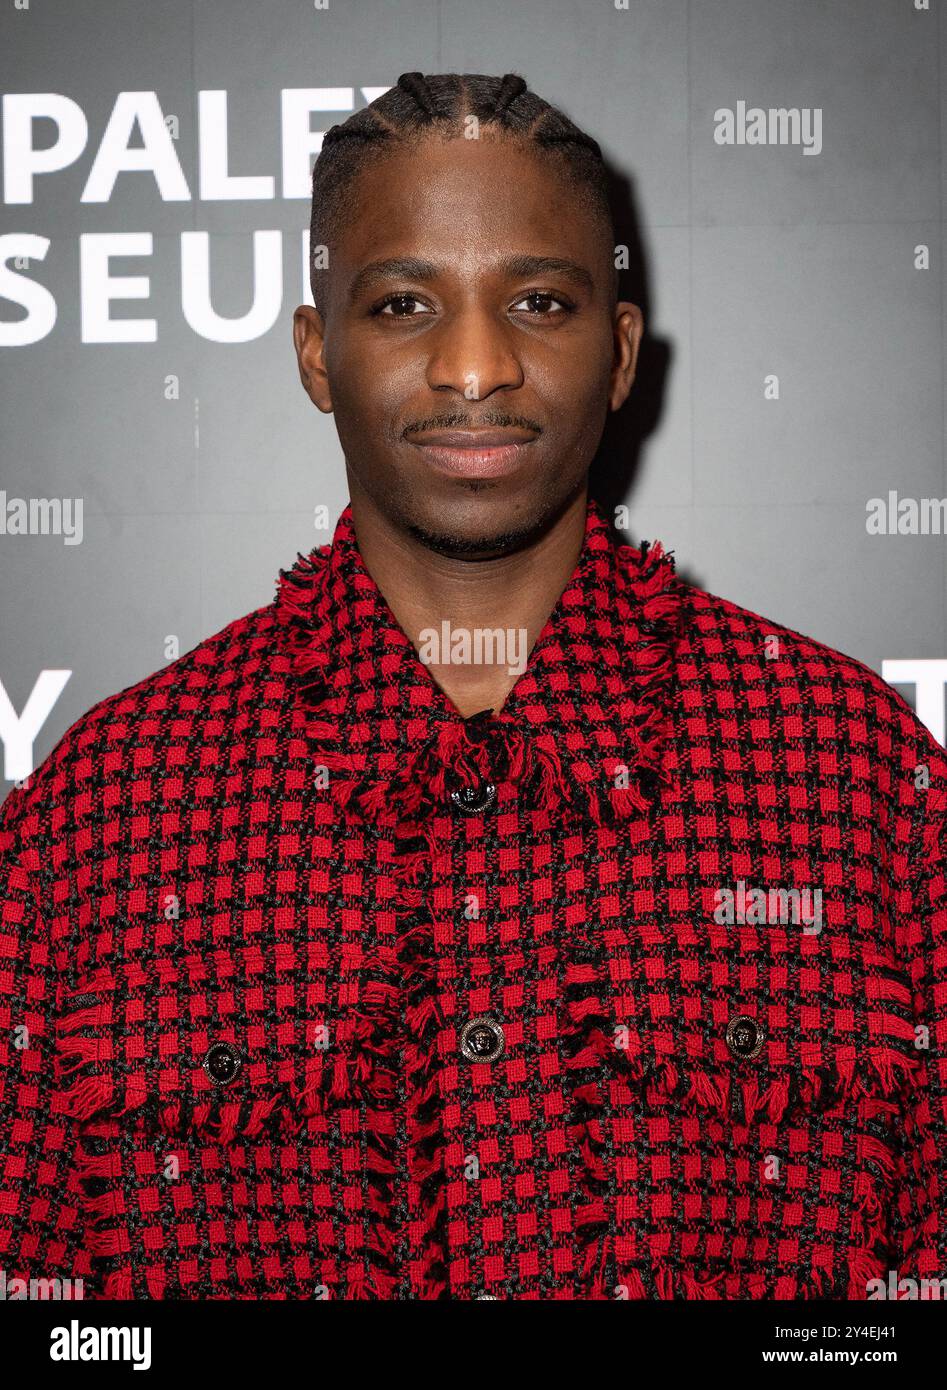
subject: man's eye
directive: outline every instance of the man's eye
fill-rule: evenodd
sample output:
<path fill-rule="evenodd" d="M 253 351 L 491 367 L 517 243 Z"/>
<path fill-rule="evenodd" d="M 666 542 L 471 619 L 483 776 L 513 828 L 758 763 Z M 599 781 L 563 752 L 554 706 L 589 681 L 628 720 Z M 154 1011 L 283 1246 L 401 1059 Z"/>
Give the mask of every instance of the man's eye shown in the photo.
<path fill-rule="evenodd" d="M 551 314 L 555 316 L 573 311 L 574 306 L 571 302 L 551 292 L 535 291 L 527 294 L 512 308 L 517 309 L 521 305 L 529 305 L 527 312 L 536 317 Z M 397 293 L 388 296 L 372 309 L 372 314 L 393 317 L 417 317 L 416 309 L 426 312 L 431 312 L 426 305 L 411 293 Z M 552 309 L 552 305 L 558 305 L 558 309 Z"/>
<path fill-rule="evenodd" d="M 535 291 L 527 294 L 518 304 L 532 303 L 534 307 L 530 312 L 541 315 L 550 312 L 549 304 L 557 304 L 561 307 L 558 312 L 570 312 L 574 306 L 568 301 L 550 292 Z M 519 305 L 513 305 L 514 310 Z"/>
<path fill-rule="evenodd" d="M 389 296 L 373 309 L 373 314 L 386 314 L 393 317 L 406 317 L 417 316 L 409 310 L 405 313 L 400 311 L 403 306 L 417 305 L 422 302 L 410 294 L 402 293 Z M 391 307 L 391 313 L 387 312 Z"/>

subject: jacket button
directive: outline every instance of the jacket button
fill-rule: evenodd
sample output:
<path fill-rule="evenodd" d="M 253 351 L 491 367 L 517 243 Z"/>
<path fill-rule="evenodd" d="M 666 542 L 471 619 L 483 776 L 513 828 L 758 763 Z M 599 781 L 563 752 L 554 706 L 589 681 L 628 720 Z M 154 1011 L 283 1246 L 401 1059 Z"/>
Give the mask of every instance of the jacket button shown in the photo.
<path fill-rule="evenodd" d="M 493 1062 L 501 1056 L 504 1050 L 504 1035 L 500 1024 L 488 1016 L 478 1016 L 468 1021 L 463 1027 L 460 1037 L 460 1051 L 465 1058 L 472 1062 Z"/>
<path fill-rule="evenodd" d="M 478 787 L 464 787 L 451 793 L 451 800 L 460 810 L 469 815 L 479 815 L 491 808 L 497 798 L 496 786 L 489 782 L 482 782 Z"/>
<path fill-rule="evenodd" d="M 741 1060 L 751 1060 L 759 1055 L 765 1040 L 765 1030 L 757 1020 L 749 1016 L 737 1015 L 730 1019 L 726 1032 L 726 1042 L 732 1055 Z"/>
<path fill-rule="evenodd" d="M 219 1042 L 211 1045 L 203 1061 L 204 1069 L 211 1081 L 218 1085 L 226 1086 L 234 1080 L 241 1067 L 241 1058 L 236 1048 L 228 1042 Z"/>

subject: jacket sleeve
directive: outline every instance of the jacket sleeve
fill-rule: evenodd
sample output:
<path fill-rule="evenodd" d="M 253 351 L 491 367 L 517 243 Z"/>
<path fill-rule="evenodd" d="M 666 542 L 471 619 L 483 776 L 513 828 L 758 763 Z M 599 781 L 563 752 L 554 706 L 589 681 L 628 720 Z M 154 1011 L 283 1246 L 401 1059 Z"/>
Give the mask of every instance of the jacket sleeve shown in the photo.
<path fill-rule="evenodd" d="M 917 1280 L 916 1298 L 947 1297 L 947 766 L 942 749 L 930 739 L 931 786 L 922 796 L 926 803 L 900 921 L 901 954 L 911 978 L 914 996 L 915 1042 L 920 1060 L 914 1089 L 906 1109 L 903 1138 L 903 1160 L 892 1223 L 892 1257 L 900 1279 Z M 939 1290 L 929 1286 L 926 1294 L 919 1284 L 922 1279 L 943 1281 Z"/>
<path fill-rule="evenodd" d="M 54 1074 L 54 1025 L 56 990 L 49 933 L 38 894 L 38 856 L 16 823 L 20 789 L 12 791 L 0 811 L 0 1273 L 8 1299 L 28 1296 L 29 1281 L 82 1280 L 82 1284 L 38 1284 L 31 1297 L 88 1298 L 93 1295 L 91 1266 L 84 1245 L 82 1193 L 78 1177 L 75 1121 L 57 1113 Z"/>

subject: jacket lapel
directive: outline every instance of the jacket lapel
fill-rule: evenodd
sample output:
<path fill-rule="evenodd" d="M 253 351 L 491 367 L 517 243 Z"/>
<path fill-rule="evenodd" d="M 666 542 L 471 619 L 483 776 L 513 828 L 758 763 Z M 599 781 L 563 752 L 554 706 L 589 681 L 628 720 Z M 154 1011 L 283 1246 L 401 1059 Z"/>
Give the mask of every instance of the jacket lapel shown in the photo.
<path fill-rule="evenodd" d="M 683 590 L 661 542 L 636 548 L 618 545 L 595 502 L 589 501 L 583 547 L 573 573 L 532 650 L 526 667 L 498 714 L 482 713 L 465 720 L 433 679 L 366 568 L 358 548 L 350 504 L 340 515 L 331 545 L 314 550 L 280 573 L 275 603 L 279 648 L 289 658 L 290 672 L 317 768 L 324 769 L 326 789 L 344 814 L 361 819 L 370 829 L 406 828 L 442 809 L 451 789 L 482 777 L 511 784 L 536 808 L 556 812 L 567 806 L 601 824 L 646 811 L 659 783 L 672 780 L 666 758 L 676 646 L 682 631 Z"/>

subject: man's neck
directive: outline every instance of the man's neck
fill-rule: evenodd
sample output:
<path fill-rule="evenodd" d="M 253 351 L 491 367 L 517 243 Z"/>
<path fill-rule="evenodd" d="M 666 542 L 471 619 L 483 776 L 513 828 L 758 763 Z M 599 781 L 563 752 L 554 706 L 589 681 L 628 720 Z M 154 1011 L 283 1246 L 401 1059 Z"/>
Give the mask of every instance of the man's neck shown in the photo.
<path fill-rule="evenodd" d="M 588 493 L 582 489 L 550 528 L 535 543 L 504 557 L 473 562 L 437 554 L 394 526 L 349 477 L 353 523 L 362 559 L 405 634 L 409 637 L 435 681 L 464 718 L 488 708 L 498 713 L 523 671 L 532 648 L 575 570 L 584 542 Z"/>

